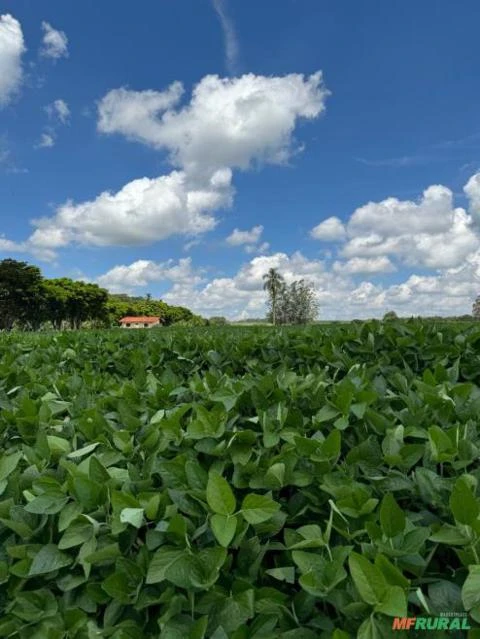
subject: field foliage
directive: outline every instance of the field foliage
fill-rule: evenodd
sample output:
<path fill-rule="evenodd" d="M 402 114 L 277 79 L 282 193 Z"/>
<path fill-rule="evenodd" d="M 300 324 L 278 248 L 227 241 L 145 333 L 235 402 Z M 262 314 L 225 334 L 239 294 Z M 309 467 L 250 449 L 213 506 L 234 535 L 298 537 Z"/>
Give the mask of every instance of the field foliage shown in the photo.
<path fill-rule="evenodd" d="M 5 335 L 0 338 L 0 637 L 39 639 L 143 638 L 186 639 L 380 639 L 392 636 L 392 618 L 467 611 L 472 629 L 480 620 L 480 498 L 479 494 L 480 330 L 475 326 L 393 321 L 300 329 L 277 329 L 262 327 L 124 332 L 113 331 L 31 335 Z"/>

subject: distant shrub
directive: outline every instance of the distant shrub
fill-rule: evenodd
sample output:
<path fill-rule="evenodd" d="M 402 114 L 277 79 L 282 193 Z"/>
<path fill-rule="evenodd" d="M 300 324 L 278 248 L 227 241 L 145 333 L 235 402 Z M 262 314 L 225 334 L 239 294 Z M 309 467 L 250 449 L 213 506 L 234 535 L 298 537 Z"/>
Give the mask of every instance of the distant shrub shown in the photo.
<path fill-rule="evenodd" d="M 398 319 L 398 318 L 397 314 L 393 311 L 388 311 L 383 317 L 383 321 L 393 320 Z"/>
<path fill-rule="evenodd" d="M 225 317 L 221 316 L 216 316 L 209 318 L 207 321 L 208 325 L 225 325 L 228 323 Z"/>

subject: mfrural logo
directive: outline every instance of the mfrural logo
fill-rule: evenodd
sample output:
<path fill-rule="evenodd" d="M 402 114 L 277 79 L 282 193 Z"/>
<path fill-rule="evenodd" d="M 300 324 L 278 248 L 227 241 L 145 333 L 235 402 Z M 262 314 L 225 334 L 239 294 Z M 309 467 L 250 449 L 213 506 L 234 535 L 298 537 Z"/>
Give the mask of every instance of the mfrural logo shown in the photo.
<path fill-rule="evenodd" d="M 453 615 L 449 614 L 436 617 L 394 617 L 392 625 L 392 630 L 397 631 L 404 630 L 426 630 L 424 631 L 433 630 L 471 630 L 468 617 L 460 615 Z"/>

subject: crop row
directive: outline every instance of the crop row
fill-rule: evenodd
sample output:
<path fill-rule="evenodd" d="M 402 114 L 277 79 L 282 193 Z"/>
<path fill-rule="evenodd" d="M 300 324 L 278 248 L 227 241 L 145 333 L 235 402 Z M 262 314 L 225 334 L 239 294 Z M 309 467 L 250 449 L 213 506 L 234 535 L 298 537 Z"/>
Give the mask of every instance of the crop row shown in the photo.
<path fill-rule="evenodd" d="M 116 331 L 1 336 L 0 347 L 0 637 L 89 639 L 93 637 L 187 639 L 333 639 L 392 637 L 392 619 L 467 612 L 471 638 L 480 619 L 480 500 L 479 496 L 480 330 L 475 326 L 441 325 L 410 321 L 299 329 L 243 328 L 125 332 Z"/>

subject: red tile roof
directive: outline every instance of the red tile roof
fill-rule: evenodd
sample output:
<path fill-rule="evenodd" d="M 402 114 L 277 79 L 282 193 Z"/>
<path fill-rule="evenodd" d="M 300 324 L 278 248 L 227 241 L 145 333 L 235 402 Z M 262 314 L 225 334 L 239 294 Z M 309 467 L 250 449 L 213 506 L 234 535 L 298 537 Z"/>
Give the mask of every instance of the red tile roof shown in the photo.
<path fill-rule="evenodd" d="M 135 317 L 131 316 L 133 317 L 125 317 L 120 320 L 121 323 L 155 323 L 159 321 L 160 321 L 160 317 L 142 316 Z"/>

